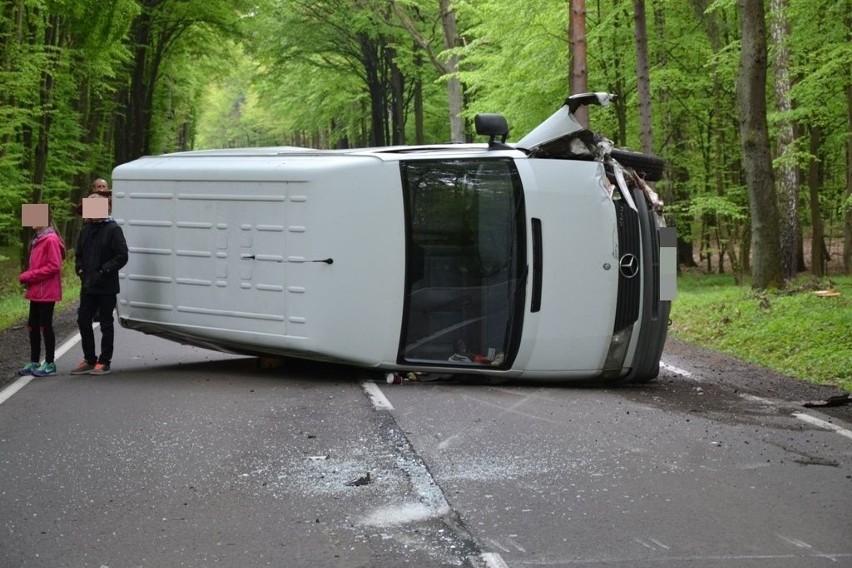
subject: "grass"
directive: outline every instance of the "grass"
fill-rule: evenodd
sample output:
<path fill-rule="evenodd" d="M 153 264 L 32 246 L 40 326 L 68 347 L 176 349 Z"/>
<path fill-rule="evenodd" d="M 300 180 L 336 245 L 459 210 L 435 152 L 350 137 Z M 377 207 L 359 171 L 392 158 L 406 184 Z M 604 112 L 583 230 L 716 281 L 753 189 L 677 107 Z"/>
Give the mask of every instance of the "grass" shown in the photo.
<path fill-rule="evenodd" d="M 818 280 L 810 276 L 801 276 L 791 283 L 786 290 L 759 292 L 735 285 L 732 276 L 691 274 L 678 277 L 678 298 L 673 302 L 671 336 L 718 351 L 733 355 L 741 359 L 806 381 L 837 386 L 852 392 L 852 277 L 839 276 Z M 813 292 L 831 288 L 840 293 L 838 297 L 821 297 Z"/>
<path fill-rule="evenodd" d="M 731 275 L 685 274 L 678 278 L 678 296 L 672 307 L 670 335 L 679 339 L 725 353 L 776 371 L 811 382 L 834 385 L 852 392 L 852 277 L 839 276 L 819 281 L 809 276 L 802 276 L 791 284 L 787 290 L 775 292 L 756 292 L 747 287 L 736 286 Z M 0 248 L 0 330 L 5 330 L 26 320 L 29 304 L 23 297 L 22 288 L 18 283 L 17 249 L 13 247 Z M 79 294 L 79 280 L 73 272 L 73 263 L 68 259 L 63 269 L 63 300 L 56 309 L 76 305 Z M 841 293 L 839 297 L 820 297 L 813 292 L 832 287 Z"/>

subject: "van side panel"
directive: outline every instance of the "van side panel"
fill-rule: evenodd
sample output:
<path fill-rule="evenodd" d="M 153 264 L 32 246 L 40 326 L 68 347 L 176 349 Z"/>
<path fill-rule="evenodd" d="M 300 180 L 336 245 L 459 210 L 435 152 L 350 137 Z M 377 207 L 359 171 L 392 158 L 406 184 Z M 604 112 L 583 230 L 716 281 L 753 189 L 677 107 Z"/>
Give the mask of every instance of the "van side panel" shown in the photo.
<path fill-rule="evenodd" d="M 241 352 L 262 352 L 374 365 L 379 361 L 394 361 L 397 340 L 400 327 L 404 257 L 402 205 L 397 172 L 376 159 L 350 158 L 322 162 L 322 169 L 309 159 L 233 156 L 207 157 L 178 155 L 139 160 L 116 168 L 114 175 L 114 211 L 125 231 L 131 255 L 123 271 L 119 310 L 123 324 L 197 345 Z M 363 212 L 369 212 L 370 222 L 365 222 Z M 398 234 L 399 247 L 391 244 Z"/>

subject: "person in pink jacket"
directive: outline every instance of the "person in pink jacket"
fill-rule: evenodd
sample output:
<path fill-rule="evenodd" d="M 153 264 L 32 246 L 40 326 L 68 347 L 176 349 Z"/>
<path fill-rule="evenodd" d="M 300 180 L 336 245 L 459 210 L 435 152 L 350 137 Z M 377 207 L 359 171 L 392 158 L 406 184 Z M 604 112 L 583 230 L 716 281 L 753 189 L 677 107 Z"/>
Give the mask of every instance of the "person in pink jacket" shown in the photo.
<path fill-rule="evenodd" d="M 55 305 L 62 297 L 61 270 L 62 262 L 65 256 L 65 246 L 60 236 L 52 226 L 34 227 L 36 234 L 30 246 L 28 268 L 20 274 L 19 281 L 26 286 L 25 296 L 30 302 L 28 325 L 31 353 L 30 362 L 18 371 L 19 375 L 47 376 L 57 373 L 54 359 L 55 345 L 55 336 L 53 328 L 53 314 Z M 45 361 L 40 365 L 41 339 L 42 334 L 44 338 L 45 352 Z"/>

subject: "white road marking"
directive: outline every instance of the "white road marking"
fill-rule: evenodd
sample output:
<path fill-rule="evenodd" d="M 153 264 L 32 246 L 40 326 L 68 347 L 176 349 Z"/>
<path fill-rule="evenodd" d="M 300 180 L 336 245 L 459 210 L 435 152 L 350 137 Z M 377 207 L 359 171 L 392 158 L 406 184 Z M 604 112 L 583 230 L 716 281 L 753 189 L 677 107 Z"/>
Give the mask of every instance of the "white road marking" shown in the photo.
<path fill-rule="evenodd" d="M 634 541 L 643 546 L 651 550 L 656 550 L 656 548 L 650 544 L 646 542 L 641 539 L 637 538 L 634 537 Z"/>
<path fill-rule="evenodd" d="M 845 429 L 834 424 L 802 412 L 794 412 L 793 416 L 803 421 L 827 430 L 833 431 L 852 440 L 852 431 Z"/>
<path fill-rule="evenodd" d="M 485 563 L 486 568 L 508 568 L 508 566 L 503 560 L 501 556 L 497 553 L 482 553 L 481 556 L 482 561 Z"/>
<path fill-rule="evenodd" d="M 760 404 L 767 406 L 773 407 L 777 406 L 779 402 L 783 402 L 784 401 L 773 400 L 749 394 L 741 393 L 739 395 L 742 399 Z"/>
<path fill-rule="evenodd" d="M 78 333 L 72 337 L 60 346 L 55 352 L 55 359 L 58 360 L 63 356 L 81 340 L 81 335 Z M 93 330 L 99 328 L 99 323 L 95 323 L 93 326 Z"/>
<path fill-rule="evenodd" d="M 9 386 L 2 391 L 0 391 L 0 405 L 7 400 L 30 382 L 34 377 L 30 376 L 22 376 Z"/>
<path fill-rule="evenodd" d="M 671 548 L 665 544 L 657 539 L 651 538 L 650 541 L 651 542 L 656 545 L 664 549 L 668 550 Z"/>
<path fill-rule="evenodd" d="M 798 539 L 790 538 L 780 534 L 776 534 L 777 537 L 786 542 L 789 543 L 798 548 L 813 549 L 812 545 Z"/>
<path fill-rule="evenodd" d="M 35 377 L 29 376 L 23 376 L 7 387 L 0 391 L 0 404 L 3 403 L 29 383 Z M 55 360 L 59 359 L 64 355 L 80 341 L 81 337 L 79 332 L 61 345 L 55 352 Z M 99 324 L 95 322 L 93 329 L 97 328 Z"/>
<path fill-rule="evenodd" d="M 687 378 L 696 380 L 692 373 L 672 365 L 666 363 L 660 360 L 660 366 L 661 368 L 673 373 Z"/>
<path fill-rule="evenodd" d="M 374 406 L 378 410 L 393 410 L 394 408 L 376 383 L 371 381 L 365 381 L 361 383 L 363 389 Z"/>

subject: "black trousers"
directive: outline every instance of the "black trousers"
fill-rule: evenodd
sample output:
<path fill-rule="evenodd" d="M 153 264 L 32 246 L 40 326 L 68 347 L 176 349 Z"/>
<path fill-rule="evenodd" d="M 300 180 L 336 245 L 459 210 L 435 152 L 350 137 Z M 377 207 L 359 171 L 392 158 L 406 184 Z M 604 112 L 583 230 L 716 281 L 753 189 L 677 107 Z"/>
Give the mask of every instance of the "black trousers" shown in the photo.
<path fill-rule="evenodd" d="M 52 324 L 55 304 L 54 302 L 37 302 L 31 301 L 29 310 L 28 325 L 31 353 L 30 361 L 35 362 L 40 362 L 41 342 L 41 336 L 44 335 L 45 353 L 45 363 L 54 363 L 55 347 L 55 336 Z"/>
<path fill-rule="evenodd" d="M 85 360 L 90 364 L 99 363 L 109 365 L 113 356 L 114 344 L 114 328 L 113 311 L 116 306 L 117 296 L 113 294 L 91 294 L 81 291 L 80 304 L 78 311 L 78 324 L 81 336 L 81 342 Z M 102 335 L 101 342 L 101 352 L 98 357 L 95 348 L 95 341 L 93 327 L 93 318 L 97 312 Z"/>

